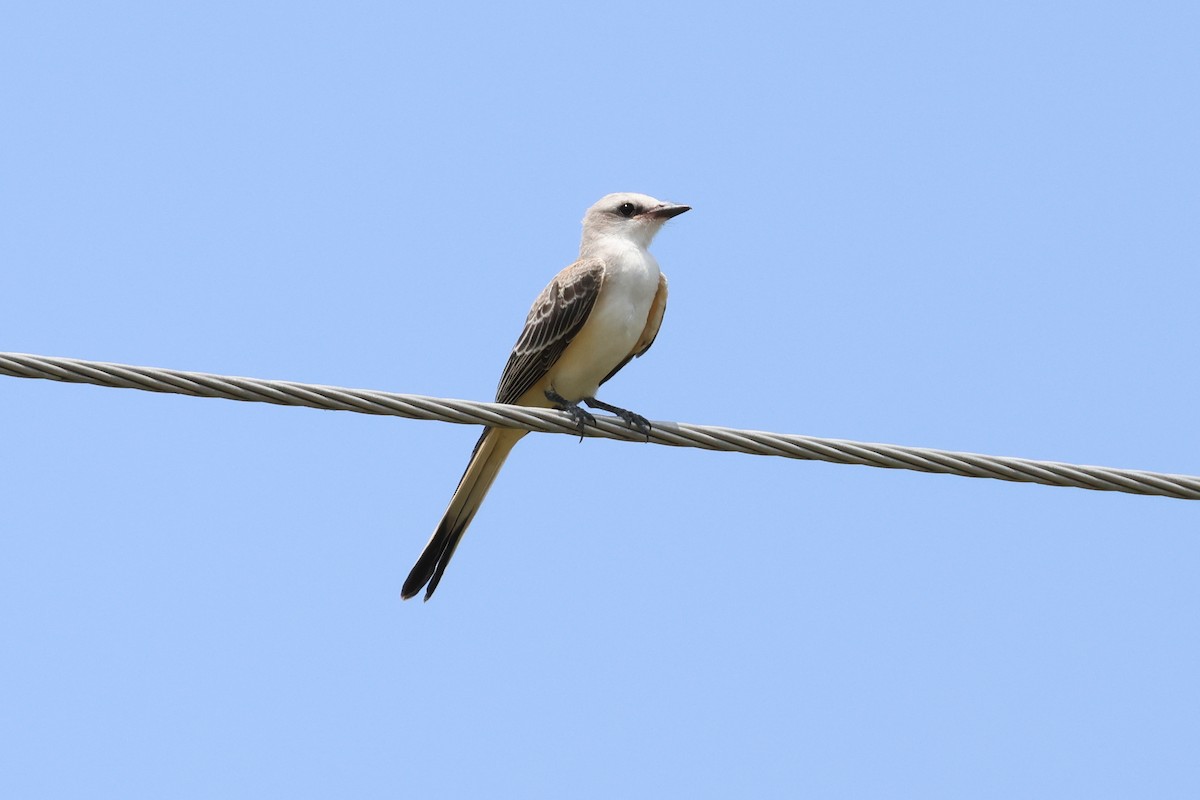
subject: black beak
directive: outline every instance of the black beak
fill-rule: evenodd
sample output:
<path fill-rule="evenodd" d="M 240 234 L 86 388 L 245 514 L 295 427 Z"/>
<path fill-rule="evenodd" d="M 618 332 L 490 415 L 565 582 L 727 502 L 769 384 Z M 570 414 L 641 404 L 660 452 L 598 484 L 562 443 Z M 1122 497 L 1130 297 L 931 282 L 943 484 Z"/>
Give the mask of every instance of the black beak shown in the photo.
<path fill-rule="evenodd" d="M 677 205 L 664 203 L 653 207 L 644 212 L 648 216 L 657 219 L 666 220 L 672 218 L 690 210 L 691 206 L 681 205 Z"/>

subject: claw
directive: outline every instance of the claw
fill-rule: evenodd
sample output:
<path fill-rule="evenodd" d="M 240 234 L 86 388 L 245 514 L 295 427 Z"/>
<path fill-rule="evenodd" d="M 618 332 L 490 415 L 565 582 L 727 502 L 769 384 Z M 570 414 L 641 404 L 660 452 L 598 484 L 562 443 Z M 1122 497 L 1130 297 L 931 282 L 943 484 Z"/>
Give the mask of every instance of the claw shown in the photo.
<path fill-rule="evenodd" d="M 581 441 L 583 440 L 585 428 L 587 424 L 596 425 L 596 420 L 592 414 L 576 405 L 567 405 L 558 409 L 569 414 L 577 426 Z"/>
<path fill-rule="evenodd" d="M 625 411 L 622 413 L 618 414 L 626 423 L 640 432 L 645 435 L 648 442 L 652 424 L 644 417 L 631 411 Z"/>
<path fill-rule="evenodd" d="M 555 409 L 567 413 L 576 425 L 582 442 L 586 426 L 590 424 L 594 426 L 596 422 L 594 415 L 582 408 L 576 403 L 571 403 L 552 390 L 546 390 L 545 395 L 554 405 Z"/>
<path fill-rule="evenodd" d="M 647 443 L 650 439 L 650 432 L 652 427 L 649 421 L 644 417 L 628 410 L 605 403 L 594 398 L 584 398 L 583 402 L 590 407 L 604 410 L 614 414 L 623 420 L 626 424 L 635 429 L 646 437 Z"/>

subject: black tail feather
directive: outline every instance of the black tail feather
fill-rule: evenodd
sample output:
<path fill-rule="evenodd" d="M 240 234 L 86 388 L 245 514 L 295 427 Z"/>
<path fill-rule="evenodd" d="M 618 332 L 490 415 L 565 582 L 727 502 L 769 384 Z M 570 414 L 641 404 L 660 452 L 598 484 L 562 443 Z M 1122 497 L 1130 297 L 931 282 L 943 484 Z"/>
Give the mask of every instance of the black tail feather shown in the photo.
<path fill-rule="evenodd" d="M 447 509 L 437 528 L 404 582 L 401 593 L 402 599 L 409 599 L 425 588 L 424 600 L 428 600 L 436 589 L 453 554 L 512 446 L 523 436 L 525 432 L 503 431 L 487 428 L 479 439 Z"/>

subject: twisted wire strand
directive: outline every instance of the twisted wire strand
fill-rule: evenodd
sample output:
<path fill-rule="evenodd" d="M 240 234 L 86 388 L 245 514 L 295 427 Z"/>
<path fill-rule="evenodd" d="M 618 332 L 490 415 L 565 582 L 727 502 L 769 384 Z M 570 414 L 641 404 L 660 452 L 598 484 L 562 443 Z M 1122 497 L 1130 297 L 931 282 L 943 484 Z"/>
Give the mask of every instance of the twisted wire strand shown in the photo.
<path fill-rule="evenodd" d="M 16 353 L 0 352 L 0 374 L 150 391 L 449 422 L 518 428 L 531 431 L 580 435 L 575 423 L 563 412 L 510 405 L 231 376 Z M 907 470 L 1196 500 L 1200 498 L 1200 477 L 1006 457 L 671 422 L 653 421 L 648 440 L 657 444 Z M 646 436 L 614 418 L 597 416 L 595 425 L 587 425 L 583 435 L 638 442 L 648 441 Z"/>

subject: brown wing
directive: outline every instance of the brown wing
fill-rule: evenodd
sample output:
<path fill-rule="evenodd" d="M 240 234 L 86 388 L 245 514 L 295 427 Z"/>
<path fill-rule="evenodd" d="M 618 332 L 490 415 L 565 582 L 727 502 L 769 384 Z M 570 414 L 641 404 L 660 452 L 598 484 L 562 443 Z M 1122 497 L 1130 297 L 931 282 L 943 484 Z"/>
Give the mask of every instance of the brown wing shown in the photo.
<path fill-rule="evenodd" d="M 656 338 L 664 316 L 668 293 L 668 283 L 666 277 L 660 273 L 658 288 L 648 315 L 646 326 L 630 354 L 623 359 L 601 382 L 602 384 L 610 379 L 635 357 L 639 357 L 649 350 Z"/>
<path fill-rule="evenodd" d="M 525 327 L 514 347 L 502 374 L 496 396 L 496 403 L 514 403 L 545 376 L 583 326 L 593 308 L 603 280 L 604 263 L 596 258 L 576 262 L 559 273 L 536 299 L 527 318 Z"/>

